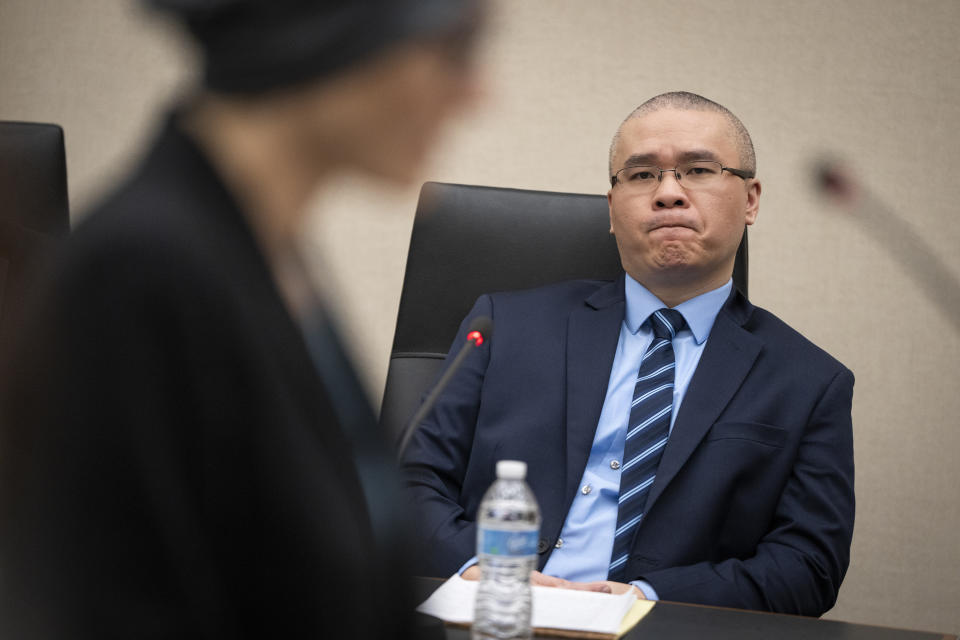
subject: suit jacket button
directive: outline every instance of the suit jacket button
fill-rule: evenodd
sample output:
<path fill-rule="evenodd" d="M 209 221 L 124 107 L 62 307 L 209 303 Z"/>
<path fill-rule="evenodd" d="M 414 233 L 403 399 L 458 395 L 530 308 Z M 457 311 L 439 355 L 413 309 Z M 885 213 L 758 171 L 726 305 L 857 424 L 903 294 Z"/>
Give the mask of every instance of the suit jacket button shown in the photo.
<path fill-rule="evenodd" d="M 537 550 L 538 554 L 542 554 L 546 552 L 550 547 L 549 541 L 545 538 L 540 538 L 538 542 Z"/>

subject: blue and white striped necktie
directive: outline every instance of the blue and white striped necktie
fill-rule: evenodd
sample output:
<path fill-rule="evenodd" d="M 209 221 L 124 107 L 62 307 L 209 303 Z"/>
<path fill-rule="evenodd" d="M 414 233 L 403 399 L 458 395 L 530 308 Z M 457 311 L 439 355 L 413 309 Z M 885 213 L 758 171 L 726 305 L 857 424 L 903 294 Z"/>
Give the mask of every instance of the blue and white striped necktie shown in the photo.
<path fill-rule="evenodd" d="M 675 359 L 672 340 L 685 324 L 682 313 L 669 309 L 660 309 L 646 319 L 654 333 L 654 338 L 644 355 L 640 366 L 632 400 L 621 469 L 618 516 L 608 575 L 610 580 L 625 581 L 626 564 L 636 531 L 642 520 L 648 495 L 655 478 L 657 468 L 668 439 L 673 402 L 675 371 Z"/>

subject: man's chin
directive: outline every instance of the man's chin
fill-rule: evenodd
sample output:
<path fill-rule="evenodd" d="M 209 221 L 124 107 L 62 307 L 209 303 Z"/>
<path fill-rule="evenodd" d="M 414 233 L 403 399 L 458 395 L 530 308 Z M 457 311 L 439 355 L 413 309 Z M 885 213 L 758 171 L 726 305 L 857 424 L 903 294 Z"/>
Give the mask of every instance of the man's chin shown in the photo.
<path fill-rule="evenodd" d="M 668 276 L 674 273 L 678 276 L 683 276 L 685 272 L 698 269 L 698 254 L 689 243 L 681 242 L 668 242 L 661 245 L 653 261 L 654 269 L 662 275 Z"/>
<path fill-rule="evenodd" d="M 668 287 L 672 289 L 691 290 L 698 290 L 702 288 L 705 282 L 712 280 L 714 269 L 704 263 L 701 256 L 695 252 L 681 250 L 676 247 L 658 254 L 642 268 L 637 270 L 638 274 L 630 273 L 639 283 L 649 288 Z"/>

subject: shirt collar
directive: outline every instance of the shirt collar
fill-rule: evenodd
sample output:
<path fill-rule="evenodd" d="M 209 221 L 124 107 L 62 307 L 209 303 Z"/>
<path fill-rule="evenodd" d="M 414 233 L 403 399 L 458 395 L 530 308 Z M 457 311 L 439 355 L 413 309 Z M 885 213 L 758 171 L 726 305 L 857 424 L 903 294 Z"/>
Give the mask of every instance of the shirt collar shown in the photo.
<path fill-rule="evenodd" d="M 717 315 L 729 296 L 732 288 L 732 279 L 729 279 L 723 286 L 690 299 L 675 307 L 683 316 L 698 345 L 702 343 L 708 338 Z M 626 273 L 625 284 L 626 310 L 625 322 L 631 333 L 636 334 L 645 320 L 654 312 L 667 306 L 652 293 Z"/>

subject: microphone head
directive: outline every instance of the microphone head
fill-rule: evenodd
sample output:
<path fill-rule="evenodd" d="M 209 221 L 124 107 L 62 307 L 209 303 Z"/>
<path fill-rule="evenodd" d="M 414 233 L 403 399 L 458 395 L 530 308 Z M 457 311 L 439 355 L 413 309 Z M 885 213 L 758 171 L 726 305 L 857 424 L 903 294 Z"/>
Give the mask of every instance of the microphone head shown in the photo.
<path fill-rule="evenodd" d="M 814 163 L 813 170 L 816 188 L 823 195 L 830 197 L 838 204 L 848 206 L 857 204 L 861 194 L 861 190 L 849 167 L 839 161 L 829 158 L 822 158 Z"/>
<path fill-rule="evenodd" d="M 487 316 L 481 316 L 474 318 L 468 328 L 468 335 L 476 332 L 480 334 L 484 340 L 489 340 L 492 335 L 493 324 L 491 318 Z"/>

